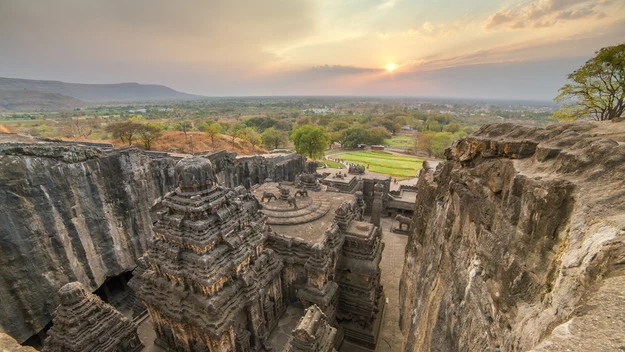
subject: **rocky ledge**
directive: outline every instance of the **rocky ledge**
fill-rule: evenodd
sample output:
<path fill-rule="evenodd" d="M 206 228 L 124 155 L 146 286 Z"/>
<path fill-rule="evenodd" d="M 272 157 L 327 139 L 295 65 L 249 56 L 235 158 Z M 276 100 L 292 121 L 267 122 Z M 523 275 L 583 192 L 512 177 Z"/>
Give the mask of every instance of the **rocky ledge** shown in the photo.
<path fill-rule="evenodd" d="M 540 351 L 625 350 L 625 181 L 625 123 L 585 123 L 553 124 L 546 128 L 530 128 L 507 124 L 486 125 L 473 135 L 457 142 L 447 151 L 447 160 L 434 169 L 426 166 L 420 173 L 415 214 L 411 225 L 400 289 L 400 323 L 404 336 L 403 351 L 517 351 L 534 349 Z"/>

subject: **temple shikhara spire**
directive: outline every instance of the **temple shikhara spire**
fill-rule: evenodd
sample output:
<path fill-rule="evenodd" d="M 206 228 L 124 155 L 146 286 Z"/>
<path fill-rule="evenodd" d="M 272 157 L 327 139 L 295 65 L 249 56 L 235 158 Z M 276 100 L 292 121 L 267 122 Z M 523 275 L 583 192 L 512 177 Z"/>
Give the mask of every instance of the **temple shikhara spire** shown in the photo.
<path fill-rule="evenodd" d="M 179 162 L 175 168 L 177 188 L 162 199 L 164 210 L 160 211 L 154 227 L 155 234 L 147 256 L 149 267 L 131 283 L 140 299 L 145 303 L 156 332 L 158 343 L 178 351 L 245 351 L 256 350 L 263 344 L 285 308 L 280 272 L 283 267 L 282 261 L 269 249 L 265 248 L 266 217 L 258 211 L 258 201 L 243 187 L 231 189 L 217 185 L 211 162 L 201 157 L 190 157 Z"/>

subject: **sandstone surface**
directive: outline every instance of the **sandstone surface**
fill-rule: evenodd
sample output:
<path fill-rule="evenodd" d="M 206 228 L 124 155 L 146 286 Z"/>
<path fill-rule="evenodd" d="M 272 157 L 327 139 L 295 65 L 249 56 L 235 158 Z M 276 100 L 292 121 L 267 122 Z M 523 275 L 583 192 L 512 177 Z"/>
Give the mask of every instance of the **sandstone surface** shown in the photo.
<path fill-rule="evenodd" d="M 508 124 L 486 125 L 473 135 L 456 142 L 447 152 L 447 160 L 434 169 L 425 165 L 420 174 L 415 214 L 411 225 L 400 289 L 400 323 L 404 336 L 403 351 L 525 351 L 534 348 L 539 351 L 625 350 L 625 242 L 625 126 L 621 123 L 584 123 L 553 124 L 546 128 L 529 128 Z"/>
<path fill-rule="evenodd" d="M 173 160 L 169 158 L 151 158 L 135 148 L 106 152 L 95 148 L 57 143 L 39 143 L 31 144 L 7 143 L 0 146 L 0 289 L 0 329 L 22 342 L 42 329 L 52 318 L 52 314 L 59 302 L 58 289 L 68 282 L 79 281 L 90 291 L 94 291 L 108 278 L 133 269 L 136 265 L 136 260 L 147 248 L 147 239 L 151 232 L 150 208 L 154 200 L 168 191 L 173 182 Z"/>

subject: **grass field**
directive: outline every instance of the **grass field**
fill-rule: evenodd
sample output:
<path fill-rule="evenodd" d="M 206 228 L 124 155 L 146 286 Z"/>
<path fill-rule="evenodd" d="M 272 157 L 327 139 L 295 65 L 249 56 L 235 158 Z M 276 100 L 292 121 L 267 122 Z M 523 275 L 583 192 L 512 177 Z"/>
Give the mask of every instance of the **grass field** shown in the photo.
<path fill-rule="evenodd" d="M 322 162 L 326 164 L 328 168 L 335 168 L 340 169 L 345 168 L 344 165 L 338 162 L 336 162 L 328 160 L 323 160 Z"/>
<path fill-rule="evenodd" d="M 346 161 L 365 166 L 369 165 L 369 171 L 387 175 L 400 179 L 404 179 L 416 177 L 418 170 L 421 169 L 423 160 L 414 157 L 394 154 L 383 151 L 350 151 L 339 154 L 333 154 L 332 157 L 341 159 Z"/>
<path fill-rule="evenodd" d="M 389 139 L 385 139 L 383 144 L 386 146 L 397 147 L 410 147 L 414 145 L 414 142 L 412 136 L 408 135 L 397 135 Z"/>

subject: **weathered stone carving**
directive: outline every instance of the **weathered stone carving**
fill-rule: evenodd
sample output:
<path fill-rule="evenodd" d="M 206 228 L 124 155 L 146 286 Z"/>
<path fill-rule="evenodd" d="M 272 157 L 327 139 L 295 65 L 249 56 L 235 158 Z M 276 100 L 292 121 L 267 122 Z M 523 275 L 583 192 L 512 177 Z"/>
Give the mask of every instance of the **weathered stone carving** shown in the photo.
<path fill-rule="evenodd" d="M 297 204 L 296 197 L 294 196 L 292 196 L 287 199 L 287 203 L 289 207 L 291 206 L 296 209 L 297 209 Z"/>
<path fill-rule="evenodd" d="M 190 157 L 180 161 L 175 168 L 179 187 L 162 200 L 165 210 L 159 212 L 154 228 L 156 235 L 151 242 L 147 258 L 150 268 L 130 281 L 131 286 L 146 305 L 157 335 L 157 342 L 175 351 L 247 351 L 259 349 L 285 309 L 280 272 L 284 266 L 271 249 L 265 249 L 265 216 L 258 211 L 259 203 L 244 187 L 232 189 L 216 185 L 211 163 L 202 157 Z"/>
<path fill-rule="evenodd" d="M 317 179 L 316 174 L 312 173 L 303 173 L 298 176 L 298 179 L 302 187 L 309 190 L 315 191 L 319 191 L 321 190 L 321 186 Z"/>
<path fill-rule="evenodd" d="M 82 284 L 78 282 L 73 282 L 65 285 L 59 291 L 61 303 L 57 309 L 53 321 L 53 325 L 48 332 L 49 337 L 45 341 L 42 352 L 120 352 L 125 351 L 132 352 L 141 351 L 144 347 L 138 338 L 136 325 L 111 306 L 103 302 L 99 297 L 86 291 Z"/>
<path fill-rule="evenodd" d="M 336 352 L 334 345 L 335 338 L 337 334 L 337 330 L 329 324 L 328 319 L 321 309 L 315 305 L 311 305 L 306 311 L 304 316 L 299 321 L 297 327 L 293 330 L 292 335 L 283 352 Z"/>
<path fill-rule="evenodd" d="M 361 175 L 365 173 L 365 167 L 361 165 L 353 164 L 351 166 L 350 164 L 348 171 L 350 174 L 354 174 Z"/>
<path fill-rule="evenodd" d="M 299 195 L 303 197 L 308 197 L 308 191 L 304 188 L 302 187 L 295 192 L 294 196 L 298 196 Z"/>
<path fill-rule="evenodd" d="M 402 231 L 403 231 L 403 225 L 406 225 L 406 230 L 408 230 L 411 222 L 412 222 L 412 219 L 411 218 L 400 215 L 396 215 L 395 220 L 399 222 L 399 230 Z"/>
<path fill-rule="evenodd" d="M 380 219 L 382 214 L 383 208 L 384 185 L 381 183 L 376 183 L 374 186 L 374 195 L 371 216 L 371 221 L 375 226 L 380 227 Z"/>
<path fill-rule="evenodd" d="M 275 195 L 274 193 L 270 192 L 264 191 L 261 200 L 261 202 L 265 202 L 265 199 L 267 199 L 267 202 L 270 202 L 272 198 L 273 199 L 277 200 L 278 199 Z"/>

